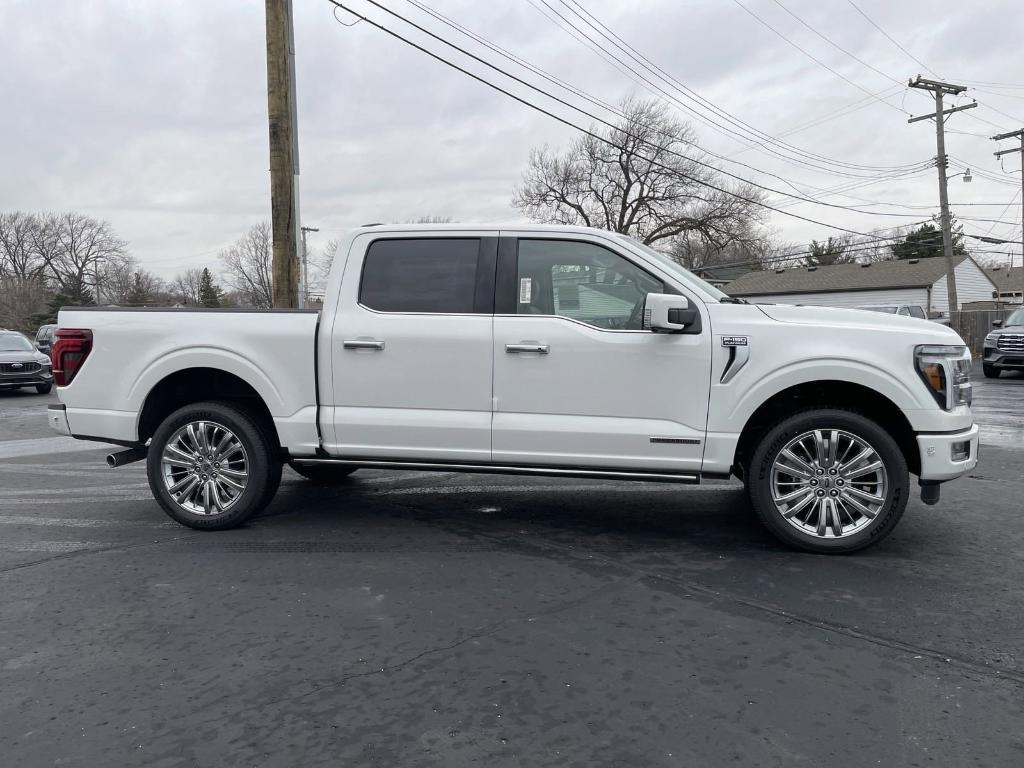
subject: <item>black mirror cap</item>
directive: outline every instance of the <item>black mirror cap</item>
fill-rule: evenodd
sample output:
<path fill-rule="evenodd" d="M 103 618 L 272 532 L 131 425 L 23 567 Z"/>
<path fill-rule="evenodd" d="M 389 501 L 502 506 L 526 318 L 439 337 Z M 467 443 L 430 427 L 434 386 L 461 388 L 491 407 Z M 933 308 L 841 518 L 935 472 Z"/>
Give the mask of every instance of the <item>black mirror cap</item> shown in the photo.
<path fill-rule="evenodd" d="M 995 328 L 999 328 L 1003 327 L 1005 321 L 1001 320 L 993 320 L 992 325 Z"/>

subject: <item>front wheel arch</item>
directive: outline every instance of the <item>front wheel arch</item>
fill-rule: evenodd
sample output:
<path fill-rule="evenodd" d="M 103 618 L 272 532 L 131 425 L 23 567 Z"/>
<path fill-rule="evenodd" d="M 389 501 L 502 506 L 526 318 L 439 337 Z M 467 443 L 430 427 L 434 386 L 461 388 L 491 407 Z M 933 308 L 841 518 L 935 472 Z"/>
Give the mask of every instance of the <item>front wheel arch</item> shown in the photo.
<path fill-rule="evenodd" d="M 902 453 L 910 472 L 916 475 L 920 473 L 920 456 L 915 433 L 903 412 L 892 400 L 874 390 L 862 385 L 838 380 L 821 380 L 796 385 L 776 393 L 757 408 L 744 425 L 737 445 L 732 472 L 742 479 L 747 477 L 751 456 L 756 445 L 769 429 L 785 418 L 812 409 L 836 408 L 856 412 L 883 426 L 892 436 Z"/>

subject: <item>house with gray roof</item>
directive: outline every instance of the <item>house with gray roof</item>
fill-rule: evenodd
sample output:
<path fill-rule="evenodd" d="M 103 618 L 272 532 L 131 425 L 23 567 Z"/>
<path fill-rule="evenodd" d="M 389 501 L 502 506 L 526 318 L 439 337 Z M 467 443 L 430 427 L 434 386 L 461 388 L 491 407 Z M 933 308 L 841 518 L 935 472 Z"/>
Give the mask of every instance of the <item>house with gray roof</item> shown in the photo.
<path fill-rule="evenodd" d="M 996 286 L 1001 301 L 1007 303 L 1022 303 L 1022 295 L 1024 295 L 1024 267 L 1009 267 L 1001 265 L 985 268 L 986 273 Z"/>
<path fill-rule="evenodd" d="M 824 266 L 807 266 L 753 271 L 745 274 L 723 287 L 727 294 L 754 302 L 794 304 L 856 308 L 898 305 L 919 306 L 931 317 L 947 315 L 949 310 L 944 257 Z M 955 258 L 955 271 L 959 304 L 979 301 L 992 301 L 997 287 L 987 273 L 969 255 Z"/>

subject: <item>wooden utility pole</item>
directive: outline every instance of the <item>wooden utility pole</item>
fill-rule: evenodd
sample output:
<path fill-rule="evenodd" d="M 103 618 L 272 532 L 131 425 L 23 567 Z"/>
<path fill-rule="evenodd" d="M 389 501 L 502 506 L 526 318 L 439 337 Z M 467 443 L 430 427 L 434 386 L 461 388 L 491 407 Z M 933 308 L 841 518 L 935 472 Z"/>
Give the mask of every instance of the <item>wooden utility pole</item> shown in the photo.
<path fill-rule="evenodd" d="M 1020 153 L 1022 165 L 1022 186 L 1021 193 L 1022 219 L 1021 223 L 1022 227 L 1021 243 L 1022 249 L 1022 256 L 1024 256 L 1024 127 L 1022 129 L 997 135 L 992 137 L 993 140 L 998 141 L 1010 138 L 1018 138 L 1021 145 L 1017 148 L 1012 148 L 998 151 L 994 153 L 996 157 L 1001 157 L 1004 155 L 1016 152 Z M 1022 305 L 1024 305 L 1024 259 L 1022 259 L 1021 285 L 1022 297 Z M 1012 274 L 1012 255 L 1011 257 L 1011 276 Z M 1011 293 L 1013 288 L 1011 284 Z"/>
<path fill-rule="evenodd" d="M 292 0 L 265 0 L 266 18 L 267 82 L 271 185 L 272 261 L 273 307 L 295 307 L 298 299 L 299 178 L 295 85 L 295 66 Z"/>
<path fill-rule="evenodd" d="M 943 110 L 943 95 L 957 95 L 967 90 L 966 86 L 956 85 L 939 81 L 924 79 L 919 75 L 909 83 L 909 87 L 928 91 L 934 93 L 935 103 L 935 113 L 909 118 L 909 123 L 927 119 L 935 119 L 937 148 L 936 164 L 939 174 L 939 189 L 943 246 L 946 263 L 947 281 L 947 293 L 951 326 L 956 329 L 959 325 L 959 305 L 957 292 L 950 216 L 949 211 L 946 168 L 948 164 L 948 157 L 945 151 L 944 132 L 945 116 L 952 113 L 976 107 L 977 102 Z"/>

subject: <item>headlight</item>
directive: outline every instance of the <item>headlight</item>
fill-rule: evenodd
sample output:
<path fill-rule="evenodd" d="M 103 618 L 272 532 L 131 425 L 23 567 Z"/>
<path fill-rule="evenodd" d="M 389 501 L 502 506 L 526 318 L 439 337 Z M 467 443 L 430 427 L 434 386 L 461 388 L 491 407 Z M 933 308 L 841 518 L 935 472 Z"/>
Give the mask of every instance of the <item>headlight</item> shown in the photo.
<path fill-rule="evenodd" d="M 996 346 L 999 333 L 993 332 L 987 335 L 984 340 L 984 346 Z"/>
<path fill-rule="evenodd" d="M 970 405 L 972 401 L 972 387 L 970 383 L 971 359 L 970 353 L 965 346 L 955 345 L 920 345 L 915 348 L 914 356 L 916 370 L 940 407 L 948 411 L 958 405 Z"/>

